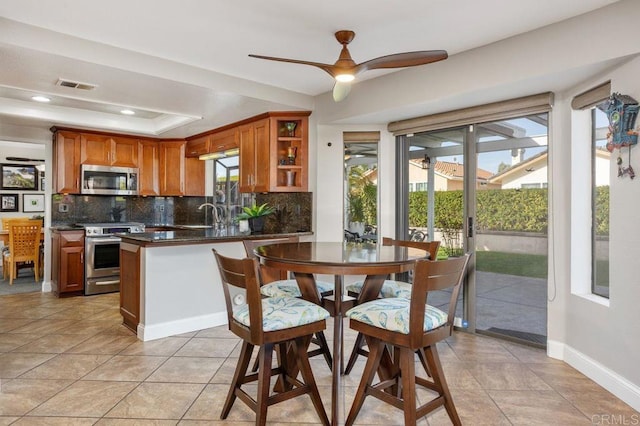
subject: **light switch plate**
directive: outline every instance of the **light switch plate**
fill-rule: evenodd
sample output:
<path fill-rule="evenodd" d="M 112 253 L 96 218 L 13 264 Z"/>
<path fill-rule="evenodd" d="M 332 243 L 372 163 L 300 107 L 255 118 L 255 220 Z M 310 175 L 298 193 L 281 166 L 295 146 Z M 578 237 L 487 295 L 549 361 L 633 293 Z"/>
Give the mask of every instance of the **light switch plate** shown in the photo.
<path fill-rule="evenodd" d="M 58 211 L 64 213 L 68 212 L 69 208 L 68 204 L 61 203 L 60 205 L 59 203 Z"/>

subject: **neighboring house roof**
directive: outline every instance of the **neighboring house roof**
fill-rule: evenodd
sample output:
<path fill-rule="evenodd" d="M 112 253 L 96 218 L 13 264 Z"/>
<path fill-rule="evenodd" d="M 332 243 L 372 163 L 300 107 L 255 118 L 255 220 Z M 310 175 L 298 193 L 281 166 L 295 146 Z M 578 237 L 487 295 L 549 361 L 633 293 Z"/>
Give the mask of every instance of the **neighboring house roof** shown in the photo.
<path fill-rule="evenodd" d="M 546 159 L 548 155 L 548 150 L 545 150 L 521 162 L 506 168 L 501 172 L 494 175 L 490 178 L 490 182 L 498 182 L 515 173 L 531 167 L 536 163 L 544 160 L 545 162 L 544 168 L 546 165 Z M 598 148 L 596 151 L 596 155 L 602 158 L 610 158 L 610 153 L 606 149 L 602 148 Z"/>
<path fill-rule="evenodd" d="M 431 164 L 434 169 L 435 173 L 452 180 L 462 180 L 464 176 L 464 165 L 458 163 L 441 161 L 437 161 Z M 478 168 L 476 173 L 477 173 L 477 180 L 488 180 L 493 174 L 489 171 Z M 422 160 L 411 160 L 410 162 L 415 166 L 422 167 Z"/>

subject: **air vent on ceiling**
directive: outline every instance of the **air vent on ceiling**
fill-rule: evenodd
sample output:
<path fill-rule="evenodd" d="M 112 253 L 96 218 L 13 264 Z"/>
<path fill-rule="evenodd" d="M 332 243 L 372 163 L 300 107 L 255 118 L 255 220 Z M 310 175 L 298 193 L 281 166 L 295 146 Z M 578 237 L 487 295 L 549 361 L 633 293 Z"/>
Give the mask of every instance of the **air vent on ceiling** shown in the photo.
<path fill-rule="evenodd" d="M 97 85 L 89 83 L 86 83 L 69 80 L 60 78 L 57 82 L 56 84 L 60 86 L 73 88 L 83 90 L 91 90 L 96 89 Z"/>

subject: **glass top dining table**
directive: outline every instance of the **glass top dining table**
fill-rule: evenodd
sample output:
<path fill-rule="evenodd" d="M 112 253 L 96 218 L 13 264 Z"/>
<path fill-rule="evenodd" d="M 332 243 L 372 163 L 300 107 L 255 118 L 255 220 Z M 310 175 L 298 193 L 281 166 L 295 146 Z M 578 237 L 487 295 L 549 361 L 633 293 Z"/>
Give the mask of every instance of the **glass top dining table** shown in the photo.
<path fill-rule="evenodd" d="M 359 303 L 375 299 L 378 295 L 384 281 L 389 274 L 406 272 L 412 269 L 415 260 L 429 258 L 429 253 L 423 250 L 371 243 L 335 242 L 298 242 L 267 245 L 257 247 L 254 252 L 265 266 L 293 272 L 301 291 L 303 298 L 328 308 L 334 317 L 331 422 L 333 426 L 339 424 L 339 399 L 340 377 L 344 370 L 342 341 L 343 327 L 343 308 L 352 306 L 355 299 L 343 296 L 343 275 L 365 275 L 366 279 L 358 299 Z M 335 275 L 335 290 L 333 296 L 322 300 L 315 286 L 314 274 Z"/>

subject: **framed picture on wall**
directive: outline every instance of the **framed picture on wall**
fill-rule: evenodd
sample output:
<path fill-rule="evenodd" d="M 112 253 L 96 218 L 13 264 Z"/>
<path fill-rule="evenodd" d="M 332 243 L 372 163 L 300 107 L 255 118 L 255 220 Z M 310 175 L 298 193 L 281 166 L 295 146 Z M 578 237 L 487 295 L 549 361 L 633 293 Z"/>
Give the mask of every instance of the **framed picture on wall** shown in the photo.
<path fill-rule="evenodd" d="M 18 194 L 0 194 L 0 212 L 18 212 L 19 210 L 18 198 Z"/>
<path fill-rule="evenodd" d="M 45 172 L 40 172 L 40 191 L 45 191 Z"/>
<path fill-rule="evenodd" d="M 44 202 L 45 198 L 43 194 L 23 194 L 23 212 L 44 212 Z"/>
<path fill-rule="evenodd" d="M 34 165 L 8 164 L 0 164 L 0 168 L 2 173 L 1 189 L 22 190 L 37 190 L 38 180 L 38 171 Z"/>

